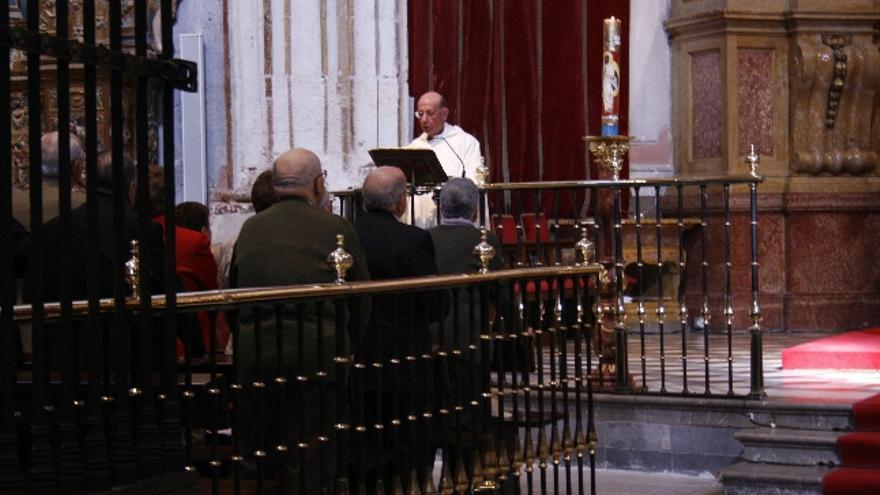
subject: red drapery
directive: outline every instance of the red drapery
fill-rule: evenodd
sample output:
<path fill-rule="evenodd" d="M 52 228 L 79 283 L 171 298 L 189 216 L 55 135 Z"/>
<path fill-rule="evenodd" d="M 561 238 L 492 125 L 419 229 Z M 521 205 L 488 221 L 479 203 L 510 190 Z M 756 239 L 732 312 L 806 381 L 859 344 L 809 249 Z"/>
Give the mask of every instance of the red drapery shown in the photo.
<path fill-rule="evenodd" d="M 409 93 L 415 97 L 429 90 L 438 91 L 446 97 L 451 113 L 450 120 L 478 138 L 493 181 L 573 180 L 599 177 L 595 165 L 591 165 L 582 136 L 600 133 L 602 20 L 613 15 L 624 20 L 622 62 L 625 75 L 628 65 L 628 40 L 629 0 L 556 1 L 552 0 L 408 0 Z M 628 82 L 624 75 L 621 87 L 620 133 L 627 134 Z M 562 215 L 572 214 L 571 198 L 561 198 Z M 526 208 L 532 208 L 529 198 L 524 198 Z"/>

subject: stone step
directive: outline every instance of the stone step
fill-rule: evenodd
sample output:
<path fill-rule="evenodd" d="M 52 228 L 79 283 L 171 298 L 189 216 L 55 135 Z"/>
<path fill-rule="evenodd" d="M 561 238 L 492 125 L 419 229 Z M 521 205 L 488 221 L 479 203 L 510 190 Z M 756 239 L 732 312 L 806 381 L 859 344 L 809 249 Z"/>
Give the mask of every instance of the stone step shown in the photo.
<path fill-rule="evenodd" d="M 741 457 L 749 462 L 793 465 L 812 466 L 816 465 L 833 466 L 841 464 L 836 447 L 837 437 L 846 434 L 845 432 L 761 427 L 739 431 L 733 436 L 745 446 Z"/>
<path fill-rule="evenodd" d="M 854 429 L 850 404 L 791 404 L 772 401 L 766 401 L 751 408 L 747 414 L 749 420 L 753 425 L 775 428 L 782 428 L 825 431 L 850 431 Z"/>
<path fill-rule="evenodd" d="M 819 466 L 801 466 L 789 465 L 761 464 L 742 461 L 719 471 L 718 478 L 722 484 L 726 495 L 822 495 L 821 482 L 823 477 L 831 468 Z"/>

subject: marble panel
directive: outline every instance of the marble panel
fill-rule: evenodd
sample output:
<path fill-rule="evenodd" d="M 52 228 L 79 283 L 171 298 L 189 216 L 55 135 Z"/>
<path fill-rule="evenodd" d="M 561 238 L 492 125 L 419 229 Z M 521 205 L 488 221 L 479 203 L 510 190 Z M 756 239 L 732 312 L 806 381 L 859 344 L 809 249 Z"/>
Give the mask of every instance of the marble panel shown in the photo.
<path fill-rule="evenodd" d="M 708 50 L 691 54 L 692 106 L 693 121 L 692 126 L 692 155 L 694 159 L 720 158 L 722 153 L 723 109 L 722 77 L 721 70 L 721 58 L 719 50 Z"/>
<path fill-rule="evenodd" d="M 773 125 L 774 115 L 773 96 L 775 88 L 773 77 L 774 61 L 773 52 L 769 50 L 741 49 L 738 55 L 738 94 L 739 124 L 739 154 L 748 154 L 749 144 L 754 144 L 758 153 L 762 155 L 773 155 Z"/>

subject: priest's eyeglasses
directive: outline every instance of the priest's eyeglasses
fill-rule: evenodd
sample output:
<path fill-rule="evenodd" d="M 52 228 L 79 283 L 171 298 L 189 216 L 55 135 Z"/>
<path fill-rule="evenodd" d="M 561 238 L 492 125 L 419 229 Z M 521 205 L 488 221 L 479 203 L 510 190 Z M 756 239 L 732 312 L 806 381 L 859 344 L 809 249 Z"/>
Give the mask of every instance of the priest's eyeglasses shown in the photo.
<path fill-rule="evenodd" d="M 438 110 L 430 110 L 428 111 L 415 111 L 414 114 L 416 118 L 420 119 L 424 116 L 426 116 L 430 118 L 435 116 L 438 112 Z"/>

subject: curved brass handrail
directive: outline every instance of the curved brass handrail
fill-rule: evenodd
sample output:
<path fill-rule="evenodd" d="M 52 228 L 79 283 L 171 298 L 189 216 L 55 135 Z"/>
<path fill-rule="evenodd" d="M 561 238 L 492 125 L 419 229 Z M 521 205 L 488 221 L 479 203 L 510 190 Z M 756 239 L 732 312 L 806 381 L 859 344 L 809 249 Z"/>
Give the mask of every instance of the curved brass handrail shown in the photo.
<path fill-rule="evenodd" d="M 732 184 L 749 184 L 760 183 L 764 181 L 764 177 L 747 174 L 738 174 L 734 175 L 699 175 L 683 177 L 678 176 L 613 180 L 577 180 L 487 183 L 479 187 L 483 191 L 539 190 L 547 190 L 573 188 L 603 188 L 648 187 L 658 186 L 665 187 L 682 185 L 687 186 Z M 339 191 L 330 191 L 331 194 L 337 197 L 352 197 L 360 194 L 360 188 L 353 188 Z"/>
<path fill-rule="evenodd" d="M 646 187 L 659 186 L 663 187 L 683 185 L 744 184 L 761 183 L 765 179 L 760 176 L 756 177 L 748 174 L 740 175 L 714 175 L 679 177 L 677 176 L 640 179 L 552 181 L 519 182 L 511 183 L 487 183 L 482 186 L 481 190 L 494 191 L 521 190 L 525 189 L 538 190 L 546 190 L 572 188 L 612 188 L 635 187 Z"/>
<path fill-rule="evenodd" d="M 197 309 L 207 310 L 221 307 L 255 303 L 287 301 L 319 297 L 334 298 L 345 296 L 370 295 L 415 290 L 436 289 L 502 280 L 535 279 L 592 275 L 600 274 L 602 267 L 597 264 L 580 266 L 557 266 L 501 270 L 484 274 L 480 273 L 432 276 L 391 280 L 353 282 L 338 286 L 333 283 L 238 289 L 232 289 L 179 293 L 176 305 L 177 309 Z M 33 316 L 33 307 L 29 304 L 15 305 L 13 309 L 14 320 L 20 322 L 30 321 Z M 51 302 L 43 305 L 43 316 L 48 320 L 60 318 L 61 302 Z M 88 300 L 72 301 L 72 316 L 88 315 Z M 161 312 L 168 305 L 164 294 L 151 297 L 151 310 Z M 111 313 L 116 307 L 112 297 L 99 300 L 99 313 Z M 136 299 L 130 298 L 125 301 L 125 310 L 136 311 L 141 307 Z"/>

